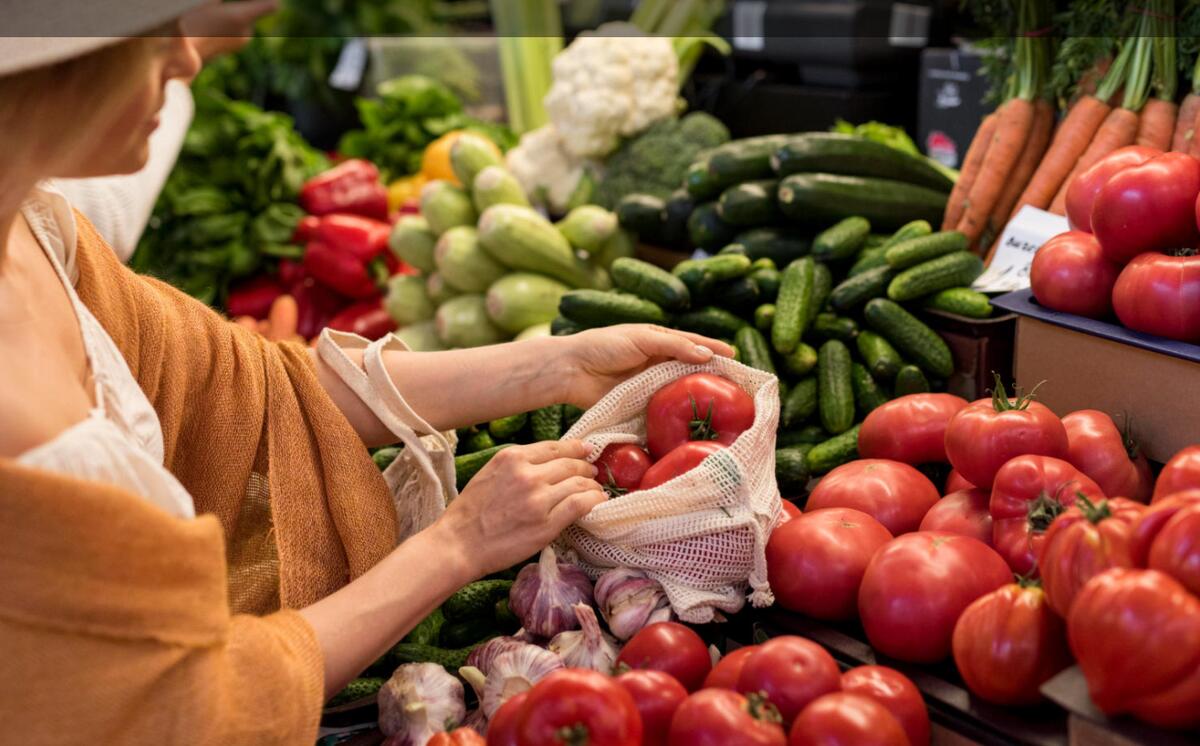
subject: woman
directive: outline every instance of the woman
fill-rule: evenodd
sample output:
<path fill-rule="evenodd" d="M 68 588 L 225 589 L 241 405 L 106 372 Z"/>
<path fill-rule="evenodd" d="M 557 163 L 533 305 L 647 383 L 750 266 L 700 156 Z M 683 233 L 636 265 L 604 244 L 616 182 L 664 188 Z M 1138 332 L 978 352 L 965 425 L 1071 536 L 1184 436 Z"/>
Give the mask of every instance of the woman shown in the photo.
<path fill-rule="evenodd" d="M 64 20 L 107 36 L 152 29 L 136 39 L 6 37 L 0 44 L 0 132 L 7 150 L 0 172 L 0 385 L 0 655 L 0 723 L 27 743 L 312 743 L 322 703 L 464 583 L 529 557 L 604 497 L 582 443 L 562 441 L 506 449 L 445 508 L 447 443 L 438 432 L 560 401 L 587 407 L 622 379 L 666 358 L 698 363 L 732 351 L 720 342 L 649 327 L 624 327 L 474 350 L 420 354 L 328 335 L 316 353 L 297 345 L 268 343 L 161 283 L 138 277 L 125 270 L 89 224 L 43 181 L 131 172 L 141 167 L 167 80 L 194 75 L 198 57 L 174 20 L 195 2 L 171 0 L 56 1 L 6 8 L 6 33 Z M 409 444 L 407 489 L 394 500 L 364 448 L 399 439 Z M 411 516 L 417 494 L 427 515 Z"/>

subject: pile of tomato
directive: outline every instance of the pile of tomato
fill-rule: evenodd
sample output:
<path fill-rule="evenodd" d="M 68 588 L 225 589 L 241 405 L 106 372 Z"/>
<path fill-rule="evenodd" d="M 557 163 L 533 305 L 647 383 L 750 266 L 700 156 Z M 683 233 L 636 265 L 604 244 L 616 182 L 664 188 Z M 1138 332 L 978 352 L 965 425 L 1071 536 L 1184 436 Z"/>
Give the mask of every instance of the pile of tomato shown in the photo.
<path fill-rule="evenodd" d="M 755 408 L 753 400 L 747 392 L 731 380 L 714 374 L 696 373 L 679 378 L 658 390 L 649 401 L 645 413 L 646 448 L 630 443 L 608 445 L 595 462 L 599 472 L 597 479 L 614 497 L 635 490 L 651 489 L 693 469 L 708 456 L 731 444 L 755 422 Z"/>
<path fill-rule="evenodd" d="M 1052 309 L 1099 319 L 1115 315 L 1127 328 L 1176 340 L 1200 343 L 1200 178 L 1200 160 L 1179 152 L 1166 153 L 1140 145 L 1119 149 L 1076 177 L 1068 189 L 1066 207 L 1071 230 L 1050 240 L 1036 253 L 1031 269 L 1031 286 L 1038 302 Z"/>
<path fill-rule="evenodd" d="M 1107 414 L 1088 409 L 1060 418 L 1029 396 L 1010 398 L 998 381 L 994 397 L 970 403 L 949 394 L 920 394 L 898 398 L 874 410 L 862 425 L 858 447 L 863 459 L 832 470 L 813 490 L 803 512 L 774 530 L 766 550 L 771 585 L 780 606 L 822 620 L 860 619 L 870 645 L 885 655 L 907 662 L 932 663 L 952 656 L 968 688 L 982 699 L 1011 706 L 1037 703 L 1041 684 L 1077 660 L 1096 704 L 1108 714 L 1128 713 L 1161 727 L 1200 727 L 1200 446 L 1189 447 L 1172 458 L 1155 483 L 1145 457 Z M 954 467 L 942 492 L 915 466 L 946 463 Z"/>

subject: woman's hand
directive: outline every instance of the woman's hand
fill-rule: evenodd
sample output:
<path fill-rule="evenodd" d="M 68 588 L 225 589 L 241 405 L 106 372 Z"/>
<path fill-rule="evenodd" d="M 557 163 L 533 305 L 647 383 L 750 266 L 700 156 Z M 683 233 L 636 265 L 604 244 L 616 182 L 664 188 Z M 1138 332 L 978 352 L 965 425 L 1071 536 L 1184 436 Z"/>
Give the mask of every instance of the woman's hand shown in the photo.
<path fill-rule="evenodd" d="M 468 559 L 469 567 L 464 568 L 469 577 L 475 578 L 507 568 L 539 552 L 567 526 L 608 498 L 594 478 L 597 469 L 584 460 L 589 447 L 575 439 L 504 448 L 474 477 L 435 525 L 454 554 Z"/>
<path fill-rule="evenodd" d="M 650 325 L 621 325 L 582 332 L 562 339 L 570 344 L 567 353 L 569 370 L 566 401 L 582 408 L 590 407 L 616 385 L 653 365 L 671 360 L 695 364 L 707 363 L 715 354 L 726 357 L 733 356 L 733 349 L 725 343 L 699 335 Z"/>

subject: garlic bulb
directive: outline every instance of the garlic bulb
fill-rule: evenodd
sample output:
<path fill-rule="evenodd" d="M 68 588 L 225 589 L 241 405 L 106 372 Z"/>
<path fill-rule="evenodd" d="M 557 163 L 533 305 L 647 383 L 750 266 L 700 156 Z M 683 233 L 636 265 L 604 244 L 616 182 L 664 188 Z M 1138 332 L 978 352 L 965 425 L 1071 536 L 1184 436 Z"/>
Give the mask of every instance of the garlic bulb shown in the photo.
<path fill-rule="evenodd" d="M 398 746 L 422 746 L 436 734 L 456 726 L 465 717 L 464 690 L 460 681 L 436 663 L 408 663 L 397 668 L 378 694 L 379 728 Z"/>
<path fill-rule="evenodd" d="M 476 668 L 485 676 L 490 672 L 492 664 L 497 656 L 510 650 L 519 648 L 527 644 L 527 641 L 512 637 L 495 637 L 474 648 L 466 658 L 466 666 Z"/>
<path fill-rule="evenodd" d="M 549 674 L 564 667 L 561 659 L 555 654 L 545 649 L 530 645 L 525 646 L 505 652 L 496 657 L 483 685 L 480 706 L 486 716 L 490 719 L 496 711 L 507 699 L 531 688 L 536 683 Z"/>
<path fill-rule="evenodd" d="M 661 585 L 641 571 L 630 568 L 616 568 L 606 572 L 598 579 L 595 589 L 595 596 L 598 607 L 612 634 L 620 640 L 627 640 L 644 627 L 655 622 L 670 621 L 673 617 L 669 601 Z"/>
<path fill-rule="evenodd" d="M 593 604 L 592 582 L 583 571 L 573 565 L 558 562 L 553 548 L 548 546 L 542 552 L 538 561 L 521 569 L 510 591 L 510 608 L 520 618 L 525 629 L 534 634 L 547 638 L 551 638 L 561 632 L 578 628 L 579 623 L 570 609 L 576 603 Z"/>
<path fill-rule="evenodd" d="M 566 667 L 590 669 L 611 675 L 619 651 L 615 638 L 602 631 L 593 609 L 585 604 L 576 604 L 573 608 L 581 628 L 577 631 L 569 631 L 560 633 L 550 641 L 548 649 L 552 652 L 558 654 Z"/>

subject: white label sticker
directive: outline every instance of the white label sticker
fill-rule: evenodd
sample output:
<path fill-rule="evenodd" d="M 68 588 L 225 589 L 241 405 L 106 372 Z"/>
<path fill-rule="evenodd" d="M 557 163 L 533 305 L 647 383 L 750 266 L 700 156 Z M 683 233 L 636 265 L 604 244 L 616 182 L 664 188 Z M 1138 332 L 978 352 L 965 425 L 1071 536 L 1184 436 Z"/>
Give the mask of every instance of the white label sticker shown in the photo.
<path fill-rule="evenodd" d="M 735 49 L 746 51 L 761 51 L 765 48 L 764 21 L 767 3 L 762 1 L 736 2 L 733 7 L 733 45 Z"/>
<path fill-rule="evenodd" d="M 331 73 L 328 81 L 330 86 L 336 89 L 346 91 L 356 91 L 361 84 L 368 60 L 368 51 L 363 39 L 355 37 L 348 40 L 344 45 L 334 69 Z"/>
<path fill-rule="evenodd" d="M 1043 244 L 1055 236 L 1070 229 L 1066 218 L 1027 205 L 1022 208 L 1006 227 L 987 270 L 971 286 L 980 292 L 1000 293 L 1024 289 L 1030 286 L 1029 274 L 1034 255 Z"/>

